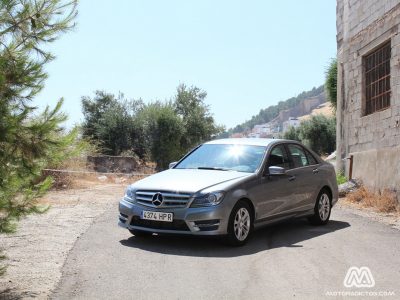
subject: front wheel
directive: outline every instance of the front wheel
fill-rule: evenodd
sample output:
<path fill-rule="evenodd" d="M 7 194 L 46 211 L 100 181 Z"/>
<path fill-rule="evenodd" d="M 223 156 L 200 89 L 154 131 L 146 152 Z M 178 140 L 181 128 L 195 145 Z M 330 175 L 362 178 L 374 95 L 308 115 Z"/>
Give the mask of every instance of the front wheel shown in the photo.
<path fill-rule="evenodd" d="M 324 189 L 319 193 L 314 209 L 314 215 L 308 218 L 311 224 L 316 225 L 324 225 L 328 223 L 330 217 L 331 211 L 331 197 L 329 191 L 325 189 Z"/>
<path fill-rule="evenodd" d="M 230 245 L 237 246 L 241 246 L 245 244 L 248 240 L 250 236 L 251 232 L 253 228 L 253 219 L 251 211 L 249 204 L 243 201 L 239 201 L 234 207 L 232 211 L 229 219 L 228 228 L 228 234 L 226 240 Z"/>

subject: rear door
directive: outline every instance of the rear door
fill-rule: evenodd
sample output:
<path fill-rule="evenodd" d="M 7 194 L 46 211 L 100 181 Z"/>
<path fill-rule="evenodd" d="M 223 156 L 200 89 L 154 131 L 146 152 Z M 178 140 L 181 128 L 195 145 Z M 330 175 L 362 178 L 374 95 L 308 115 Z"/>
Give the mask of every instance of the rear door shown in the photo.
<path fill-rule="evenodd" d="M 319 185 L 318 164 L 315 158 L 303 146 L 296 144 L 287 144 L 287 149 L 291 163 L 291 170 L 292 174 L 295 178 L 296 186 L 297 191 L 295 201 L 289 204 L 288 211 L 299 212 L 305 211 L 313 208 L 315 201 L 315 190 Z"/>

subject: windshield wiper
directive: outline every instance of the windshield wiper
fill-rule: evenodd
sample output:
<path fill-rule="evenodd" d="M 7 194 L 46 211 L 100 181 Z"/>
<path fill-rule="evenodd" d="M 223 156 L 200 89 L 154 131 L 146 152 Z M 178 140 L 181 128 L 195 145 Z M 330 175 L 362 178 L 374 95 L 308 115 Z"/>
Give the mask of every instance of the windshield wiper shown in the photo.
<path fill-rule="evenodd" d="M 219 167 L 199 167 L 196 169 L 207 170 L 212 170 L 225 171 L 229 171 L 230 169 L 223 168 Z"/>

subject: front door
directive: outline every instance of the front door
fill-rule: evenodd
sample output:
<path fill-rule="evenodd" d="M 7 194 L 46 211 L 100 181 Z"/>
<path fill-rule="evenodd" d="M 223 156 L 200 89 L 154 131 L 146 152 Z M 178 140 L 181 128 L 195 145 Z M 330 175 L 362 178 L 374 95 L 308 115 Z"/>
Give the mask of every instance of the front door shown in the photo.
<path fill-rule="evenodd" d="M 285 210 L 288 206 L 288 202 L 292 202 L 294 197 L 293 192 L 296 183 L 291 174 L 290 167 L 290 161 L 286 150 L 283 144 L 281 144 L 273 147 L 269 154 L 264 172 L 265 175 L 260 179 L 260 184 L 255 188 L 254 195 L 256 199 L 258 213 L 257 218 L 259 220 L 263 219 L 277 218 L 284 215 Z M 274 175 L 272 176 L 268 175 L 268 168 L 271 166 L 276 166 L 285 168 L 287 170 L 287 174 L 283 175 Z"/>

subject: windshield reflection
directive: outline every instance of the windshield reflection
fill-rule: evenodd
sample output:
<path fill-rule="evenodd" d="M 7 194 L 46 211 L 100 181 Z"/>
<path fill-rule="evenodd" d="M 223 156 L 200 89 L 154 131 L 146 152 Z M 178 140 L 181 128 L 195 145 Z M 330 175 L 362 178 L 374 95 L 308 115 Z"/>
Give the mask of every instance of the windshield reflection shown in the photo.
<path fill-rule="evenodd" d="M 175 169 L 200 169 L 224 171 L 235 171 L 253 173 L 258 169 L 262 161 L 266 148 L 263 146 L 243 145 L 211 144 L 205 144 L 198 148 L 177 165 L 176 164 Z"/>

